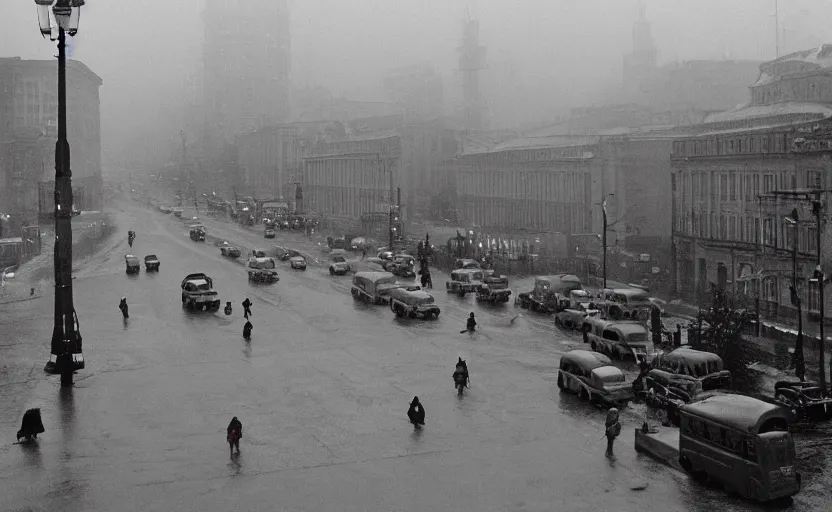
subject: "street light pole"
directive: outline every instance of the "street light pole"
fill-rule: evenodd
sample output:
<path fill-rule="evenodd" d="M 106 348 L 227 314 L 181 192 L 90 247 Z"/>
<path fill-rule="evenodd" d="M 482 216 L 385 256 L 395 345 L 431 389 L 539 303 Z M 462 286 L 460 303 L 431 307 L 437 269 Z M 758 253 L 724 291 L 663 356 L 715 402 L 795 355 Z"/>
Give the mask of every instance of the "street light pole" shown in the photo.
<path fill-rule="evenodd" d="M 816 251 L 817 249 L 815 277 L 818 283 L 819 315 L 819 382 L 821 389 L 826 390 L 825 367 L 825 335 L 824 331 L 825 313 L 825 308 L 824 285 L 825 277 L 821 265 L 821 223 L 822 205 L 819 198 L 813 202 L 813 212 L 816 218 Z M 832 368 L 830 368 L 830 378 L 832 378 Z"/>
<path fill-rule="evenodd" d="M 602 242 L 602 249 L 603 253 L 602 257 L 603 261 L 603 289 L 607 289 L 607 222 L 606 201 L 604 201 L 602 209 L 603 219 Z"/>
<path fill-rule="evenodd" d="M 798 271 L 797 262 L 799 229 L 798 231 L 799 221 L 798 212 L 796 208 L 792 210 L 790 217 L 784 218 L 791 226 L 793 230 L 793 245 L 792 250 L 793 278 L 790 293 L 791 303 L 797 308 L 798 320 L 798 331 L 796 339 L 794 352 L 792 361 L 795 369 L 795 374 L 802 382 L 805 378 L 805 365 L 803 345 L 802 303 L 798 288 L 798 280 L 797 275 Z"/>
<path fill-rule="evenodd" d="M 74 36 L 77 32 L 80 10 L 85 0 L 34 0 L 37 6 L 41 33 L 52 35 L 53 28 L 49 13 L 50 5 L 57 26 L 58 38 L 58 136 L 55 149 L 55 235 L 54 258 L 55 290 L 54 319 L 50 359 L 45 368 L 47 372 L 61 374 L 60 382 L 62 387 L 73 386 L 73 372 L 84 367 L 82 351 L 82 339 L 73 302 L 72 272 L 72 239 L 71 210 L 73 205 L 70 160 L 70 148 L 67 137 L 66 90 L 66 35 Z"/>

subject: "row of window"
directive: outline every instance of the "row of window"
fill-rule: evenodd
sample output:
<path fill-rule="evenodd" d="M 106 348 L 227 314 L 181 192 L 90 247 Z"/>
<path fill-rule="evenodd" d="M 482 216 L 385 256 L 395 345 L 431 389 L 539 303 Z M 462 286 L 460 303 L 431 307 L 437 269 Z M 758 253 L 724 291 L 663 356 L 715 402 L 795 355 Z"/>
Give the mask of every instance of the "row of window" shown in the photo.
<path fill-rule="evenodd" d="M 697 418 L 689 417 L 683 417 L 680 427 L 681 434 L 695 438 L 700 441 L 713 445 L 733 453 L 741 457 L 750 461 L 757 462 L 756 448 L 753 439 L 732 430 L 727 429 L 711 422 Z"/>
<path fill-rule="evenodd" d="M 722 202 L 733 201 L 755 201 L 760 194 L 768 194 L 777 190 L 794 190 L 798 188 L 822 189 L 824 185 L 823 172 L 819 170 L 805 169 L 797 171 L 780 171 L 772 172 L 750 171 L 704 171 L 694 170 L 677 172 L 676 177 L 678 192 L 678 203 L 682 209 L 687 209 L 692 202 L 709 200 L 714 203 L 718 200 Z"/>
<path fill-rule="evenodd" d="M 792 283 L 792 277 L 782 277 L 782 284 L 778 283 L 778 277 L 774 276 L 768 276 L 758 279 L 750 279 L 738 282 L 738 293 L 750 297 L 758 297 L 762 300 L 777 303 L 790 304 L 790 297 L 780 295 L 780 290 L 788 290 Z M 799 295 L 806 299 L 807 312 L 819 312 L 820 299 L 819 289 L 816 281 L 803 278 L 798 278 L 798 285 Z"/>
<path fill-rule="evenodd" d="M 591 218 L 584 204 L 574 203 L 524 200 L 490 199 L 476 198 L 461 201 L 460 212 L 466 223 L 484 226 L 513 228 L 520 227 L 568 233 L 576 233 L 589 231 Z"/>
<path fill-rule="evenodd" d="M 763 153 L 785 153 L 788 149 L 786 133 L 771 133 L 758 135 L 736 135 L 705 139 L 695 139 L 673 142 L 673 157 L 718 156 Z"/>
<path fill-rule="evenodd" d="M 305 199 L 310 208 L 332 215 L 339 216 L 359 217 L 363 214 L 375 211 L 379 204 L 386 202 L 389 197 L 389 192 L 381 190 L 366 190 L 349 187 L 329 186 L 311 186 L 305 189 Z"/>
<path fill-rule="evenodd" d="M 374 159 L 317 159 L 306 162 L 304 182 L 312 186 L 368 187 L 384 189 L 389 188 L 391 163 L 385 163 Z"/>
<path fill-rule="evenodd" d="M 535 199 L 556 202 L 583 202 L 590 174 L 583 172 L 523 171 L 519 172 L 506 171 L 461 171 L 457 173 L 457 190 L 462 195 L 472 195 L 482 197 Z"/>
<path fill-rule="evenodd" d="M 765 245 L 783 249 L 792 249 L 794 245 L 795 228 L 785 219 L 772 215 L 764 215 L 762 218 L 756 215 L 715 212 L 703 213 L 694 210 L 678 215 L 676 230 L 681 234 L 713 239 L 751 243 L 761 243 Z M 814 253 L 817 249 L 817 228 L 815 222 L 802 222 L 797 225 L 798 251 Z"/>

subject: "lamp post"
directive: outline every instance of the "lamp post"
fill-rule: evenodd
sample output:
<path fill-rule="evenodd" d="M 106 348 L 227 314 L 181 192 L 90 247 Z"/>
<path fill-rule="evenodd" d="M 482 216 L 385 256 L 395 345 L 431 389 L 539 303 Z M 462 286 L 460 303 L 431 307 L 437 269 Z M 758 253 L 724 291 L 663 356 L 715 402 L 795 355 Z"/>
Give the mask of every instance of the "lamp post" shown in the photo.
<path fill-rule="evenodd" d="M 816 218 L 816 248 L 817 252 L 816 267 L 813 277 L 817 279 L 818 286 L 819 312 L 819 359 L 819 382 L 821 389 L 826 390 L 825 367 L 825 335 L 824 331 L 825 311 L 824 283 L 825 277 L 821 265 L 821 232 L 822 228 L 821 221 L 823 206 L 818 197 L 813 203 L 813 212 Z M 830 377 L 832 380 L 832 368 L 830 368 Z"/>
<path fill-rule="evenodd" d="M 608 221 L 606 205 L 606 196 L 614 196 L 614 193 L 608 193 L 605 197 L 601 204 L 602 208 L 603 225 L 602 228 L 602 247 L 603 255 L 602 253 L 603 277 L 603 289 L 607 289 L 607 237 Z"/>
<path fill-rule="evenodd" d="M 797 266 L 798 244 L 798 238 L 799 234 L 798 227 L 799 218 L 797 209 L 795 208 L 788 217 L 783 218 L 793 228 L 793 245 L 792 250 L 793 276 L 792 285 L 790 288 L 790 295 L 791 303 L 797 308 L 798 320 L 798 330 L 793 357 L 792 361 L 795 369 L 795 374 L 802 382 L 805 378 L 805 365 L 803 344 L 802 304 L 798 289 Z"/>
<path fill-rule="evenodd" d="M 73 203 L 71 182 L 70 149 L 67 138 L 66 101 L 66 35 L 73 36 L 77 33 L 81 9 L 85 0 L 36 0 L 40 29 L 43 36 L 49 35 L 51 40 L 58 40 L 58 137 L 55 150 L 55 235 L 54 258 L 55 290 L 54 321 L 50 359 L 45 368 L 48 373 L 59 373 L 62 387 L 72 386 L 74 370 L 83 368 L 82 339 L 73 302 L 72 277 L 72 237 L 71 212 Z"/>

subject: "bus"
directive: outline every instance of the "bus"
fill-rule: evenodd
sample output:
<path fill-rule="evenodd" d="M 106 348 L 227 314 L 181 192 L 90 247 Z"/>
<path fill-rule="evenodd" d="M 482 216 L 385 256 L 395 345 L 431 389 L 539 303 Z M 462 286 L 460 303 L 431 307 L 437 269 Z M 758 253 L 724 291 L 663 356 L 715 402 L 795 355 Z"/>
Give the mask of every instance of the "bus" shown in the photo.
<path fill-rule="evenodd" d="M 704 399 L 682 406 L 680 410 L 679 462 L 683 469 L 697 477 L 709 477 L 722 483 L 727 490 L 753 500 L 763 502 L 792 496 L 800 490 L 801 477 L 794 467 L 796 457 L 794 441 L 788 429 L 792 417 L 789 411 L 779 406 L 747 396 L 732 394 L 715 394 Z"/>

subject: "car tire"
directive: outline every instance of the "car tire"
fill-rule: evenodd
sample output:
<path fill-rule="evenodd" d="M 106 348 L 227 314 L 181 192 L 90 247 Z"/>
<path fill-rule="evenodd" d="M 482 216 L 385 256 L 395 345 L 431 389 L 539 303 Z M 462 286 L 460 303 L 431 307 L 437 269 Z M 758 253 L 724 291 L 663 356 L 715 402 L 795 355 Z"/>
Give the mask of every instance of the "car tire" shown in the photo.
<path fill-rule="evenodd" d="M 331 276 L 335 274 L 334 269 L 330 267 L 329 272 Z"/>
<path fill-rule="evenodd" d="M 587 401 L 591 401 L 591 398 L 589 394 L 586 389 L 582 387 L 579 393 L 579 397 L 583 400 Z"/>

